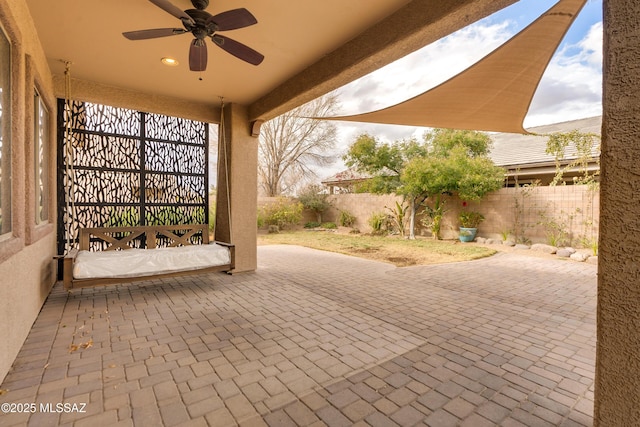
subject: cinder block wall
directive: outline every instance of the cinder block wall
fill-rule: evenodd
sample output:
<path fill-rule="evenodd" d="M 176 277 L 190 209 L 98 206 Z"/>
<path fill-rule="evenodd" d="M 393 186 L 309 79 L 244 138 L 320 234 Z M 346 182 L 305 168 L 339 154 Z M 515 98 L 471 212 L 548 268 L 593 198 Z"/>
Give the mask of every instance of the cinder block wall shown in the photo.
<path fill-rule="evenodd" d="M 597 239 L 599 217 L 599 194 L 588 186 L 572 185 L 566 186 L 523 188 L 504 188 L 488 195 L 479 204 L 471 204 L 472 209 L 475 205 L 478 211 L 484 214 L 486 219 L 479 228 L 480 235 L 486 237 L 501 238 L 503 233 L 509 232 L 513 237 L 516 226 L 526 238 L 534 242 L 547 242 L 549 232 L 556 226 L 561 227 L 569 231 L 571 240 L 575 246 L 584 238 Z M 519 222 L 522 226 L 517 227 Z"/>
<path fill-rule="evenodd" d="M 385 207 L 394 207 L 396 201 L 402 202 L 402 198 L 394 195 L 378 195 L 367 193 L 351 194 L 331 195 L 329 199 L 332 206 L 328 211 L 326 216 L 339 224 L 338 220 L 340 215 L 340 211 L 344 210 L 355 216 L 356 220 L 352 227 L 357 229 L 364 233 L 370 232 L 371 228 L 368 223 L 368 219 L 375 213 L 383 212 L 387 213 L 390 211 Z"/>
<path fill-rule="evenodd" d="M 486 217 L 479 227 L 478 236 L 500 239 L 508 233 L 513 239 L 516 234 L 524 240 L 534 243 L 547 243 L 549 239 L 547 234 L 554 226 L 561 227 L 569 231 L 573 246 L 578 246 L 584 236 L 597 241 L 599 202 L 599 194 L 587 186 L 572 185 L 568 186 L 504 188 L 488 195 L 479 202 L 467 202 L 467 206 L 463 208 L 463 201 L 455 197 L 443 196 L 446 212 L 441 229 L 441 237 L 445 239 L 456 239 L 459 232 L 458 214 L 463 209 L 478 211 Z M 390 211 L 385 207 L 394 207 L 396 201 L 402 202 L 402 198 L 394 195 L 378 195 L 366 194 L 339 194 L 329 196 L 332 206 L 323 216 L 323 221 L 337 221 L 341 210 L 347 211 L 356 217 L 354 227 L 365 233 L 372 231 L 367 221 L 373 213 Z M 431 232 L 420 224 L 423 209 L 419 209 L 416 223 L 416 235 L 431 236 Z M 315 214 L 306 211 L 302 223 L 315 220 Z M 270 202 L 269 198 L 261 198 L 259 205 Z"/>

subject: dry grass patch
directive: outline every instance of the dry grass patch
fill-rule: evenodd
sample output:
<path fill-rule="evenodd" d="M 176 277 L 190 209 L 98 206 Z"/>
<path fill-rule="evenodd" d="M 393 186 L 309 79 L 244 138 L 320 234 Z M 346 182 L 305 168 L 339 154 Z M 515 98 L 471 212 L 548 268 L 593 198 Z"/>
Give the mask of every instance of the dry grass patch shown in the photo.
<path fill-rule="evenodd" d="M 363 235 L 350 235 L 324 231 L 293 231 L 258 236 L 258 244 L 285 244 L 296 245 L 390 263 L 400 267 L 472 260 L 493 255 L 495 250 L 470 243 L 461 243 L 457 241 L 439 241 L 421 238 L 414 240 L 409 240 L 393 236 L 384 237 Z"/>

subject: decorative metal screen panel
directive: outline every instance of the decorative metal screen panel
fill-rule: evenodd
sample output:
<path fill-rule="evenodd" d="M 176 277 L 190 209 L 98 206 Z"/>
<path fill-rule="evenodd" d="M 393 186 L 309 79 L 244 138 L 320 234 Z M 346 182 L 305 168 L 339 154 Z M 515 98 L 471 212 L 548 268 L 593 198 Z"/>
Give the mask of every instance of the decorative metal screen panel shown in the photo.
<path fill-rule="evenodd" d="M 66 253 L 74 242 L 79 228 L 149 225 L 168 225 L 202 223 L 208 223 L 207 173 L 208 151 L 208 124 L 184 119 L 83 102 L 72 101 L 69 109 L 65 100 L 58 100 L 58 247 L 59 253 Z"/>

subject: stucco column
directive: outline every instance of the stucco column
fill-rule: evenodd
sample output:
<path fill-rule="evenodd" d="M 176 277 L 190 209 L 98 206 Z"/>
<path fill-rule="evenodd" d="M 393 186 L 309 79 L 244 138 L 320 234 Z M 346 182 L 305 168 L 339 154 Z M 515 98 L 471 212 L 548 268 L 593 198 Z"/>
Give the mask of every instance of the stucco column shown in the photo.
<path fill-rule="evenodd" d="M 604 0 L 603 117 L 601 167 L 599 269 L 598 276 L 597 345 L 594 425 L 598 426 L 640 426 L 640 158 L 640 45 L 639 28 L 640 4 L 637 0 Z"/>
<path fill-rule="evenodd" d="M 253 271 L 257 266 L 257 177 L 258 155 L 258 138 L 251 136 L 247 112 L 247 108 L 234 104 L 229 104 L 224 107 L 224 120 L 221 126 L 218 154 L 218 173 L 216 207 L 216 221 L 215 240 L 234 243 L 236 249 L 235 268 L 234 272 Z"/>

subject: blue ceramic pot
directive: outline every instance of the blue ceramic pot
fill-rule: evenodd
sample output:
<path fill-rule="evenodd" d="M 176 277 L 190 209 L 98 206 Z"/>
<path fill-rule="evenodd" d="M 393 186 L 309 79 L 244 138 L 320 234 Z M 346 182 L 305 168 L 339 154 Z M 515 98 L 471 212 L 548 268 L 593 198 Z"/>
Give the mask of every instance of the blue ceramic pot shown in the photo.
<path fill-rule="evenodd" d="M 460 227 L 459 230 L 460 230 L 459 239 L 462 242 L 471 242 L 475 239 L 477 231 L 477 228 L 470 228 Z"/>

